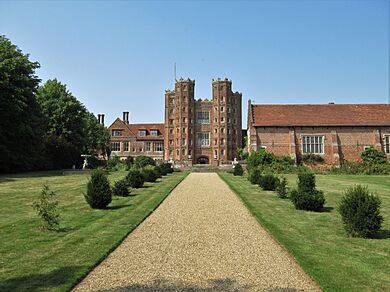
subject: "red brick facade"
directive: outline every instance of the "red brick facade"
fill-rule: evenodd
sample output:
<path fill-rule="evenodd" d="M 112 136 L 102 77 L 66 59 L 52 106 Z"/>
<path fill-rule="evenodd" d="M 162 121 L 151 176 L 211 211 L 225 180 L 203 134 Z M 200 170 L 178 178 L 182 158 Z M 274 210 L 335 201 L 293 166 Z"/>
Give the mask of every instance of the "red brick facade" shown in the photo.
<path fill-rule="evenodd" d="M 195 100 L 195 81 L 190 79 L 186 80 L 181 79 L 176 81 L 175 86 L 175 91 L 167 90 L 165 94 L 165 108 L 164 141 L 165 145 L 164 149 L 164 153 L 165 160 L 178 161 L 184 161 L 190 164 L 204 163 L 217 165 L 222 161 L 229 161 L 238 158 L 238 150 L 241 146 L 242 136 L 242 94 L 237 92 L 232 92 L 232 83 L 229 79 L 221 80 L 213 80 L 212 87 L 212 100 Z"/>
<path fill-rule="evenodd" d="M 269 151 L 278 155 L 289 155 L 295 159 L 304 154 L 312 153 L 321 155 L 327 164 L 338 164 L 344 160 L 353 161 L 358 161 L 365 147 L 373 147 L 379 150 L 384 150 L 390 159 L 390 105 L 336 105 L 332 104 L 326 105 L 253 105 L 249 100 L 248 105 L 248 152 L 261 148 L 265 148 Z"/>

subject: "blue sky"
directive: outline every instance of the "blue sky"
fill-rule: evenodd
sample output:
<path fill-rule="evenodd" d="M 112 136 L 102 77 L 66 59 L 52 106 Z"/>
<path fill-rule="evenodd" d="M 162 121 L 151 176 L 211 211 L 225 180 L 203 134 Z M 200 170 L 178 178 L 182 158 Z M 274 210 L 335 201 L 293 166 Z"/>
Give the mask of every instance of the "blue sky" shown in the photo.
<path fill-rule="evenodd" d="M 177 63 L 177 77 L 196 79 L 196 98 L 211 98 L 211 78 L 228 78 L 233 80 L 233 90 L 243 93 L 243 126 L 246 126 L 246 109 L 248 97 L 256 103 L 325 103 L 332 101 L 339 103 L 388 103 L 389 65 L 389 2 L 385 0 L 357 1 L 310 1 L 162 1 L 95 1 L 40 2 L 0 1 L 0 33 L 5 35 L 33 60 L 39 61 L 42 67 L 36 72 L 44 82 L 54 77 L 67 85 L 69 90 L 93 113 L 106 113 L 106 123 L 110 123 L 124 111 L 130 111 L 130 122 L 164 122 L 164 89 L 173 89 L 174 83 L 173 67 Z"/>

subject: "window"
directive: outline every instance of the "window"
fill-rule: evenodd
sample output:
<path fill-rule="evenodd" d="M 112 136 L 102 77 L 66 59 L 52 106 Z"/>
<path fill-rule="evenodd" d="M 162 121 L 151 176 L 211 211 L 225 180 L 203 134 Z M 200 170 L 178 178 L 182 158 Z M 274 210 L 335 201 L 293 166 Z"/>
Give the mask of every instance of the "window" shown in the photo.
<path fill-rule="evenodd" d="M 231 118 L 228 118 L 228 123 L 231 123 Z"/>
<path fill-rule="evenodd" d="M 142 137 L 146 136 L 146 130 L 140 130 L 139 132 L 139 136 Z"/>
<path fill-rule="evenodd" d="M 180 131 L 178 127 L 177 129 L 177 133 L 181 132 Z"/>
<path fill-rule="evenodd" d="M 221 128 L 221 134 L 224 134 L 225 130 L 224 132 L 224 128 Z"/>
<path fill-rule="evenodd" d="M 143 148 L 139 148 L 139 152 L 143 152 Z"/>
<path fill-rule="evenodd" d="M 228 107 L 227 109 L 228 113 L 231 113 L 231 108 Z"/>
<path fill-rule="evenodd" d="M 169 140 L 169 143 L 172 147 L 173 145 L 173 140 Z"/>
<path fill-rule="evenodd" d="M 216 119 L 215 117 L 215 123 L 219 122 L 218 121 L 217 117 Z"/>
<path fill-rule="evenodd" d="M 225 152 L 225 150 L 223 149 L 221 149 L 221 156 L 224 156 Z"/>
<path fill-rule="evenodd" d="M 179 139 L 177 137 L 176 141 L 176 145 L 179 146 Z"/>
<path fill-rule="evenodd" d="M 222 112 L 224 112 L 224 107 L 222 105 L 220 108 L 221 113 Z"/>
<path fill-rule="evenodd" d="M 125 142 L 123 142 L 124 147 L 124 151 L 129 151 L 129 142 L 127 141 Z"/>
<path fill-rule="evenodd" d="M 221 138 L 221 146 L 224 146 L 225 142 L 225 139 L 223 138 Z"/>
<path fill-rule="evenodd" d="M 186 139 L 184 138 L 182 138 L 182 146 L 185 146 L 186 144 Z"/>
<path fill-rule="evenodd" d="M 218 156 L 218 150 L 214 150 L 214 158 L 217 158 Z"/>
<path fill-rule="evenodd" d="M 184 135 L 186 132 L 186 128 L 183 128 L 182 131 Z"/>
<path fill-rule="evenodd" d="M 151 130 L 150 134 L 152 135 L 150 136 L 158 136 L 158 130 Z"/>
<path fill-rule="evenodd" d="M 173 123 L 173 119 L 170 119 L 169 121 L 169 125 L 171 125 L 172 127 Z"/>
<path fill-rule="evenodd" d="M 306 154 L 310 153 L 315 154 L 323 154 L 324 152 L 324 136 L 302 136 L 302 153 Z"/>
<path fill-rule="evenodd" d="M 221 117 L 221 123 L 224 123 L 224 117 Z"/>
<path fill-rule="evenodd" d="M 192 139 L 190 139 L 189 142 L 189 146 L 192 146 Z"/>
<path fill-rule="evenodd" d="M 209 138 L 210 134 L 208 133 L 204 133 L 200 132 L 202 133 L 197 133 L 197 145 L 201 147 L 208 146 L 210 146 L 210 143 Z"/>
<path fill-rule="evenodd" d="M 112 136 L 117 137 L 118 136 L 122 136 L 122 130 L 113 130 L 112 132 Z"/>
<path fill-rule="evenodd" d="M 385 137 L 384 135 L 384 140 L 385 152 L 386 154 L 390 154 L 390 135 L 386 135 Z"/>
<path fill-rule="evenodd" d="M 189 133 L 192 134 L 192 128 L 189 128 Z"/>
<path fill-rule="evenodd" d="M 173 129 L 170 129 L 169 132 L 171 134 L 173 134 Z"/>
<path fill-rule="evenodd" d="M 190 148 L 188 151 L 188 155 L 191 156 L 192 154 L 192 152 Z M 190 158 L 190 157 L 189 156 L 189 158 Z"/>
<path fill-rule="evenodd" d="M 222 103 L 224 100 L 224 96 L 221 96 L 220 99 Z"/>
<path fill-rule="evenodd" d="M 185 156 L 185 149 L 182 149 L 182 156 Z"/>
<path fill-rule="evenodd" d="M 154 143 L 154 152 L 162 152 L 164 148 L 163 142 L 161 141 L 157 141 L 155 142 Z"/>
<path fill-rule="evenodd" d="M 231 129 L 228 129 L 228 134 L 231 134 Z"/>
<path fill-rule="evenodd" d="M 201 111 L 203 112 L 197 112 L 197 123 L 202 124 L 208 124 L 210 123 L 209 116 L 210 116 L 209 112 L 205 111 Z"/>
<path fill-rule="evenodd" d="M 215 138 L 214 145 L 218 145 L 218 140 L 216 139 Z"/>
<path fill-rule="evenodd" d="M 120 151 L 120 142 L 112 142 L 111 141 L 110 146 L 111 151 Z"/>
<path fill-rule="evenodd" d="M 218 133 L 218 129 L 216 127 L 215 129 L 215 133 L 217 134 Z"/>
<path fill-rule="evenodd" d="M 146 142 L 145 147 L 146 152 L 152 151 L 151 150 L 151 142 Z"/>
<path fill-rule="evenodd" d="M 186 118 L 184 116 L 182 119 L 183 123 L 186 123 Z"/>
<path fill-rule="evenodd" d="M 179 156 L 179 150 L 177 148 L 176 155 Z"/>

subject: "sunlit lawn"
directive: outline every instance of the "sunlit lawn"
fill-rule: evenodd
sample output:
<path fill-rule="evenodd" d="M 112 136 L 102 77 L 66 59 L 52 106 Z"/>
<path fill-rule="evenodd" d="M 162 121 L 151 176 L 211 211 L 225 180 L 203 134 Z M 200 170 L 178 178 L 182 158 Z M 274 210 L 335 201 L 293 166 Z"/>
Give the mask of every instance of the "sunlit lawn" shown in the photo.
<path fill-rule="evenodd" d="M 390 290 L 390 176 L 363 176 L 341 175 L 317 175 L 318 189 L 325 191 L 326 203 L 326 208 L 324 212 L 318 213 L 295 210 L 291 202 L 287 199 L 279 199 L 274 192 L 262 191 L 259 186 L 253 185 L 244 177 L 235 177 L 231 174 L 225 173 L 219 174 L 237 194 L 262 225 L 294 256 L 301 265 L 320 285 L 326 291 L 337 291 Z M 337 206 L 343 192 L 346 188 L 356 184 L 368 185 L 369 189 L 376 192 L 382 200 L 382 213 L 384 217 L 383 232 L 375 239 L 350 238 L 345 234 L 340 217 L 337 211 Z M 287 175 L 290 186 L 296 185 L 296 175 Z"/>
<path fill-rule="evenodd" d="M 55 172 L 44 173 L 38 172 L 29 174 L 6 176 L 0 176 L 0 291 L 68 290 L 93 267 L 105 258 L 107 254 L 119 244 L 127 234 L 131 231 L 151 212 L 155 209 L 170 192 L 187 174 L 183 172 L 171 174 L 159 180 L 155 183 L 147 183 L 144 188 L 133 190 L 130 197 L 115 197 L 107 210 L 93 210 L 86 204 L 83 194 L 86 190 L 86 184 L 90 175 L 82 174 L 65 176 Z M 50 188 L 58 194 L 59 206 L 61 217 L 60 232 L 41 232 L 38 227 L 40 223 L 31 205 L 42 189 L 43 184 L 47 184 Z M 111 183 L 125 176 L 127 172 L 119 171 L 112 173 L 109 177 Z"/>

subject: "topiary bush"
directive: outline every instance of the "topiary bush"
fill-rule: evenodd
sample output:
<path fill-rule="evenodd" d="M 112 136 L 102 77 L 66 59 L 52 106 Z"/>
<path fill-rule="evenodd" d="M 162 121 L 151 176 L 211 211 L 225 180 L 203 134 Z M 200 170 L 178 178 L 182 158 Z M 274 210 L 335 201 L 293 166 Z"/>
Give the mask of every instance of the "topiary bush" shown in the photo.
<path fill-rule="evenodd" d="M 260 187 L 264 190 L 268 190 L 273 191 L 275 190 L 279 183 L 279 178 L 272 174 L 265 174 L 261 176 L 259 182 Z"/>
<path fill-rule="evenodd" d="M 157 166 L 156 167 L 157 172 L 161 175 L 166 175 L 170 173 L 173 173 L 174 171 L 174 169 L 173 169 L 171 164 L 169 163 L 162 163 Z"/>
<path fill-rule="evenodd" d="M 126 180 L 125 179 L 121 179 L 123 180 L 120 180 L 115 183 L 112 192 L 113 190 L 113 195 L 118 196 L 125 197 L 129 195 L 128 185 Z"/>
<path fill-rule="evenodd" d="M 143 177 L 145 182 L 154 182 L 158 179 L 159 175 L 159 174 L 155 169 L 155 167 L 148 165 L 141 169 L 141 173 Z"/>
<path fill-rule="evenodd" d="M 242 176 L 244 172 L 243 168 L 242 168 L 241 164 L 236 164 L 233 169 L 233 175 L 236 176 Z"/>
<path fill-rule="evenodd" d="M 88 182 L 87 187 L 87 193 L 84 195 L 87 202 L 92 208 L 97 209 L 103 209 L 107 207 L 110 203 L 112 199 L 112 196 L 110 187 L 106 172 L 102 169 L 96 169 L 91 173 L 91 178 Z"/>
<path fill-rule="evenodd" d="M 146 156 L 138 156 L 134 159 L 134 163 L 137 167 L 142 168 L 148 165 L 156 166 L 155 165 L 155 161 L 152 157 Z"/>
<path fill-rule="evenodd" d="M 260 184 L 261 172 L 262 171 L 258 168 L 254 168 L 248 172 L 248 180 L 253 184 Z"/>
<path fill-rule="evenodd" d="M 134 169 L 130 169 L 126 177 L 126 179 L 127 185 L 133 188 L 140 188 L 143 186 L 144 182 L 144 178 L 140 171 L 138 169 L 132 168 Z"/>
<path fill-rule="evenodd" d="M 287 198 L 288 194 L 288 190 L 287 185 L 288 183 L 286 177 L 282 177 L 279 181 L 277 188 L 276 186 L 276 191 L 279 198 Z"/>
<path fill-rule="evenodd" d="M 345 229 L 350 236 L 355 237 L 371 237 L 377 233 L 380 230 L 383 219 L 380 213 L 380 208 L 381 202 L 378 196 L 371 194 L 367 187 L 359 185 L 354 186 L 354 187 L 347 189 L 339 205 L 338 210 L 342 218 Z"/>
<path fill-rule="evenodd" d="M 316 190 L 315 179 L 315 174 L 306 170 L 298 173 L 298 188 L 291 191 L 290 198 L 296 209 L 301 210 L 315 211 L 319 211 L 323 209 L 323 204 L 324 206 L 325 200 L 324 195 L 322 191 Z"/>

